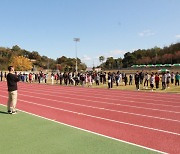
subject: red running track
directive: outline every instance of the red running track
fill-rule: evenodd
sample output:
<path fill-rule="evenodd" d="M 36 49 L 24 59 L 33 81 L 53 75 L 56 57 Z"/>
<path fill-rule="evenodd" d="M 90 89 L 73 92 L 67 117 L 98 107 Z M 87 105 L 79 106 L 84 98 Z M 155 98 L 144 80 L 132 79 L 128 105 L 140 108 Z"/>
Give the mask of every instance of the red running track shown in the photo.
<path fill-rule="evenodd" d="M 130 91 L 121 91 L 117 90 L 97 89 L 76 87 L 56 86 L 36 84 L 29 84 L 19 83 L 18 98 L 17 108 L 22 110 L 60 122 L 80 128 L 114 138 L 146 147 L 168 153 L 180 153 L 180 94 L 175 94 L 142 92 Z M 7 100 L 7 91 L 6 82 L 0 82 L 1 90 L 0 99 L 2 104 L 6 104 Z"/>

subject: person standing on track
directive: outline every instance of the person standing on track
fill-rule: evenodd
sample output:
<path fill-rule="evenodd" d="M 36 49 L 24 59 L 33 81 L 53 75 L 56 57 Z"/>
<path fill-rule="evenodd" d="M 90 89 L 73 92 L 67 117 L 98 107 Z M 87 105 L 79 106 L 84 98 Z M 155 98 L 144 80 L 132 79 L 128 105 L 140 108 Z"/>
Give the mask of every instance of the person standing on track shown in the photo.
<path fill-rule="evenodd" d="M 141 84 L 143 84 L 144 76 L 144 71 L 143 70 L 139 73 L 140 83 Z"/>
<path fill-rule="evenodd" d="M 108 89 L 112 88 L 113 83 L 111 82 L 113 82 L 112 79 L 112 75 L 109 71 L 108 76 Z"/>
<path fill-rule="evenodd" d="M 17 97 L 17 82 L 20 81 L 18 77 L 18 75 L 17 77 L 14 73 L 13 75 L 14 71 L 14 67 L 13 66 L 9 66 L 8 68 L 9 72 L 7 76 L 7 80 L 8 92 L 8 100 L 7 105 L 8 113 L 10 114 L 14 114 L 18 111 L 16 111 Z"/>
<path fill-rule="evenodd" d="M 7 75 L 5 71 L 4 76 L 6 82 Z"/>
<path fill-rule="evenodd" d="M 138 70 L 135 75 L 135 81 L 136 89 L 139 90 L 140 90 L 140 85 L 139 87 L 140 81 L 140 76 Z"/>
<path fill-rule="evenodd" d="M 155 77 L 155 81 L 156 89 L 160 88 L 159 87 L 159 84 L 160 78 L 158 73 L 156 71 Z"/>
<path fill-rule="evenodd" d="M 179 86 L 180 74 L 177 72 L 175 76 L 175 86 Z"/>
<path fill-rule="evenodd" d="M 154 73 L 152 73 L 150 79 L 149 78 L 150 82 L 151 91 L 153 91 L 155 80 Z"/>
<path fill-rule="evenodd" d="M 125 86 L 126 86 L 128 82 L 128 79 L 125 73 L 124 80 Z"/>
<path fill-rule="evenodd" d="M 162 83 L 162 90 L 165 90 L 166 89 L 166 85 L 167 77 L 166 72 L 163 72 L 162 75 L 162 79 L 161 77 Z"/>
<path fill-rule="evenodd" d="M 132 85 L 133 75 L 131 73 L 129 76 L 129 85 Z"/>
<path fill-rule="evenodd" d="M 145 78 L 144 85 L 145 88 L 148 89 L 148 86 L 149 76 L 148 72 L 146 72 L 144 78 Z"/>
<path fill-rule="evenodd" d="M 3 72 L 1 70 L 0 78 L 1 76 L 1 82 L 3 79 Z"/>
<path fill-rule="evenodd" d="M 171 84 L 174 84 L 175 75 L 173 71 L 171 74 Z"/>
<path fill-rule="evenodd" d="M 32 83 L 32 73 L 29 73 L 29 82 Z"/>
<path fill-rule="evenodd" d="M 167 81 L 166 79 L 167 88 L 170 88 L 170 85 L 171 75 L 168 71 L 167 73 Z"/>

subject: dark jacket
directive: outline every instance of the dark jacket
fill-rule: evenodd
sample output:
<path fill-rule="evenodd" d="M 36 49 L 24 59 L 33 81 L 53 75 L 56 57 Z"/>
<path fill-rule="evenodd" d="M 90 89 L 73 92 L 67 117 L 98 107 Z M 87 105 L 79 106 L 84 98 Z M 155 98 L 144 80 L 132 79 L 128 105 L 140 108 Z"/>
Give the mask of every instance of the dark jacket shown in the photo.
<path fill-rule="evenodd" d="M 135 84 L 139 84 L 140 78 L 139 74 L 135 74 Z"/>
<path fill-rule="evenodd" d="M 8 73 L 7 77 L 7 81 L 8 91 L 13 91 L 17 90 L 17 83 L 19 80 L 19 79 L 15 74 L 9 73 Z"/>

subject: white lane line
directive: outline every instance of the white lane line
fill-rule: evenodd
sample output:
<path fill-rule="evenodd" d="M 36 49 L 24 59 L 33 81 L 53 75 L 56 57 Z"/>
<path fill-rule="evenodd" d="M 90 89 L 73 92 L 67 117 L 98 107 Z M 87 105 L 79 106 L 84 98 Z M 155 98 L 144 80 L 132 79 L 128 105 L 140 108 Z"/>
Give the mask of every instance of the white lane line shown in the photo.
<path fill-rule="evenodd" d="M 133 101 L 129 100 L 126 99 L 126 100 L 121 99 L 123 98 L 119 99 L 113 99 L 102 97 L 104 98 L 100 97 L 88 96 L 84 96 L 87 97 L 92 98 L 104 99 L 112 101 L 112 100 L 121 101 L 132 102 L 140 104 L 147 104 L 159 106 L 167 106 L 172 107 L 179 108 L 180 106 L 167 105 L 159 104 L 142 102 Z M 46 89 L 46 91 L 38 90 L 33 90 L 35 93 L 36 91 L 45 93 L 46 92 L 53 94 L 59 94 L 58 92 L 47 91 Z M 70 95 L 78 97 L 76 96 L 82 96 L 84 95 L 67 94 Z M 92 101 L 94 100 L 89 100 L 85 99 L 88 101 Z M 25 91 L 21 89 L 21 90 L 18 91 Z M 24 90 L 27 92 L 26 90 L 28 89 Z M 112 103 L 112 104 L 116 105 L 113 103 Z M 60 95 L 61 94 L 63 93 L 60 93 Z M 31 91 L 30 93 L 32 93 Z"/>
<path fill-rule="evenodd" d="M 72 94 L 73 96 L 72 92 L 73 93 L 75 94 L 73 95 L 79 94 L 78 92 L 82 93 L 81 92 L 80 90 L 79 92 L 79 86 L 78 88 L 76 87 L 72 87 L 72 88 L 70 87 L 62 86 L 61 85 L 61 89 L 60 88 L 60 87 L 56 85 L 55 87 L 55 85 L 52 87 L 51 85 L 47 85 L 43 84 L 44 85 L 35 84 L 39 86 L 38 89 L 40 89 L 44 91 L 45 90 L 47 91 L 48 89 L 47 88 L 43 88 L 41 89 L 42 86 L 50 87 L 50 86 L 53 88 L 49 89 L 48 93 L 49 92 L 52 92 L 52 90 L 59 90 L 57 91 L 62 90 L 63 90 L 59 92 L 63 93 L 64 90 L 62 87 L 66 88 L 66 92 L 71 92 L 71 96 Z M 157 101 L 162 102 L 170 102 L 172 105 L 172 103 L 175 104 L 180 104 L 180 101 L 179 103 L 170 101 L 169 100 L 163 101 L 165 100 L 161 100 L 161 98 L 153 96 L 153 97 L 154 99 L 149 99 L 146 99 L 143 95 L 143 98 L 137 98 L 144 101 L 148 100 L 147 101 L 149 100 L 154 101 L 154 100 L 155 98 Z M 118 100 L 123 98 L 121 96 L 122 96 L 122 91 L 120 91 L 121 93 L 118 93 L 116 94 L 120 94 L 120 96 L 114 96 L 113 97 L 112 100 Z M 27 89 L 26 85 L 27 87 L 27 85 L 32 88 L 34 88 L 32 84 L 23 83 L 23 87 L 20 88 L 22 88 Z M 94 92 L 97 94 L 96 96 L 101 96 L 101 97 L 95 97 L 98 98 L 102 98 L 102 95 L 103 94 L 105 94 L 107 96 L 111 96 L 113 95 L 107 95 L 106 93 L 99 93 L 99 95 L 98 94 L 98 92 Z M 127 100 L 127 98 L 134 99 L 132 98 L 137 97 L 137 95 L 132 96 L 134 97 L 123 97 L 126 98 L 126 102 Z M 73 90 L 72 91 L 68 89 L 67 91 L 67 88 L 70 88 L 72 89 L 73 88 L 76 88 L 76 92 Z M 87 90 L 85 89 L 89 90 L 88 88 L 84 88 L 82 92 L 84 92 L 84 90 Z M 111 97 L 106 98 L 108 97 L 103 97 L 103 99 L 108 99 Z M 116 98 L 116 97 L 120 99 L 113 99 L 114 97 Z M 177 101 L 177 99 L 174 99 L 174 101 Z M 133 90 L 132 92 L 129 94 L 132 94 Z M 127 94 L 124 95 L 127 96 Z M 142 96 L 142 95 L 143 94 L 139 95 Z M 152 98 L 152 96 L 150 96 L 151 98 Z M 22 86 L 22 84 L 20 85 Z M 94 94 L 93 92 L 92 94 Z M 146 94 L 145 96 L 147 96 Z"/>
<path fill-rule="evenodd" d="M 128 105 L 120 104 L 115 104 L 118 106 L 125 106 L 133 108 L 137 108 L 142 109 L 152 110 L 164 112 L 168 112 L 172 113 L 179 114 L 180 112 L 178 112 L 167 110 L 162 110 L 158 109 L 150 108 L 141 107 Z M 19 95 L 30 97 L 41 99 L 49 100 L 53 100 L 51 99 L 44 98 L 32 96 L 20 94 Z"/>
<path fill-rule="evenodd" d="M 99 95 L 96 93 L 94 94 L 93 92 L 93 97 L 96 98 L 110 100 L 120 100 L 121 98 L 121 101 L 123 97 L 124 101 L 128 101 L 130 99 L 136 99 L 137 97 L 138 96 L 130 97 L 118 96 L 118 97 L 110 95 L 109 96 L 110 96 L 112 97 L 104 97 L 106 96 L 108 96 L 108 95 L 104 94 L 106 95 L 104 96 L 103 94 Z M 53 93 L 55 93 L 59 94 L 60 93 L 66 94 L 74 96 L 84 96 L 86 95 L 82 95 L 82 93 L 79 94 L 79 93 L 73 91 L 72 90 L 69 94 L 67 90 L 64 92 L 65 91 L 55 92 L 52 90 L 54 89 L 50 90 L 49 91 L 46 87 L 46 89 L 40 89 L 40 90 L 46 92 L 44 91 L 48 92 L 52 92 L 53 91 Z M 171 104 L 180 104 L 180 102 L 178 103 L 179 102 L 174 102 L 166 100 L 167 101 L 162 100 L 158 100 L 155 98 L 152 99 L 138 98 L 139 99 L 142 101 L 151 101 L 149 100 L 153 101 L 155 100 L 159 102 L 170 102 Z M 87 96 L 87 94 L 86 97 L 92 97 L 90 93 L 87 93 L 91 96 Z M 27 90 L 27 88 L 22 88 L 21 86 L 22 91 L 23 89 Z M 139 100 L 134 100 L 132 101 L 136 102 Z M 37 90 L 36 88 L 35 91 L 37 91 Z M 38 90 L 39 92 L 39 88 Z M 164 105 L 163 103 L 162 105 Z M 174 105 L 170 105 L 172 106 Z"/>
<path fill-rule="evenodd" d="M 103 104 L 107 104 L 119 106 L 124 106 L 132 108 L 136 108 L 141 109 L 151 110 L 163 112 L 167 112 L 177 114 L 179 114 L 180 112 L 173 111 L 167 110 L 163 110 L 151 108 L 142 107 L 129 105 L 121 104 L 106 103 L 99 101 L 93 101 L 91 102 L 95 102 Z M 26 97 L 31 97 L 39 99 L 43 99 L 53 101 L 59 102 L 72 104 L 77 105 L 81 105 L 82 106 L 84 105 L 78 104 L 77 104 L 65 101 L 56 100 L 50 99 L 39 97 L 32 96 L 28 95 L 20 94 L 20 93 L 17 95 L 28 96 Z M 173 121 L 180 122 L 178 120 L 168 119 Z M 159 118 L 161 117 L 156 117 Z M 166 119 L 165 117 L 164 119 Z"/>
<path fill-rule="evenodd" d="M 106 108 L 98 107 L 87 105 L 80 104 L 76 103 L 69 102 L 67 101 L 63 101 L 51 99 L 39 97 L 32 96 L 20 94 L 19 95 L 35 98 L 40 99 L 47 100 L 51 101 L 56 102 L 67 104 L 76 105 L 76 106 L 80 106 L 88 108 L 92 108 L 96 109 L 109 111 L 114 112 L 122 113 L 127 114 L 139 116 L 151 118 L 153 118 L 157 119 L 170 121 L 177 122 L 179 123 L 180 121 L 178 120 L 171 119 L 158 117 L 145 115 L 139 114 L 128 112 L 121 111 L 117 110 L 108 109 Z"/>
<path fill-rule="evenodd" d="M 173 132 L 160 129 L 153 128 L 139 125 L 135 124 L 133 124 L 125 122 L 114 120 L 110 119 L 97 116 L 95 116 L 79 112 L 71 111 L 72 110 L 67 110 L 63 109 L 50 106 L 37 103 L 31 102 L 32 101 L 27 101 L 19 99 L 19 101 L 21 101 L 29 104 L 33 104 L 35 105 L 44 107 L 53 109 L 61 111 L 71 113 L 76 114 L 80 115 L 79 114 L 84 116 L 93 118 L 103 120 L 112 122 L 126 125 L 137 127 L 151 130 L 165 133 L 169 134 L 174 135 L 180 136 L 180 134 L 178 133 Z M 4 97 L 8 98 L 6 96 L 2 96 L 0 97 Z"/>
<path fill-rule="evenodd" d="M 108 136 L 98 133 L 84 129 L 78 127 L 72 126 L 74 125 L 69 125 L 58 121 L 47 118 L 39 115 L 28 112 L 21 110 L 17 109 L 20 111 L 36 117 L 37 117 L 53 122 L 64 125 L 65 126 L 66 126 L 80 130 L 86 132 L 100 136 L 111 139 L 117 141 L 125 143 L 139 147 L 141 147 L 141 148 L 153 151 L 164 154 L 168 154 L 167 153 L 154 149 L 147 147 L 143 146 L 130 142 L 129 142 L 115 138 Z M 5 106 L 7 105 L 0 104 L 0 105 Z"/>
<path fill-rule="evenodd" d="M 95 91 L 92 91 L 93 93 L 94 92 L 97 94 L 101 95 L 104 94 L 109 96 L 113 96 L 111 95 L 107 95 L 110 93 L 104 93 L 105 88 L 104 90 L 103 88 L 103 91 L 99 91 L 97 93 L 94 88 L 93 90 Z M 87 89 L 88 88 L 84 89 L 86 88 L 82 89 L 82 90 L 78 88 L 76 88 L 76 89 L 76 93 L 80 92 L 80 93 L 85 91 L 86 89 L 88 90 L 88 92 L 92 92 L 91 91 L 91 90 L 92 89 Z M 128 95 L 127 91 L 125 94 L 123 91 L 114 91 L 114 94 L 120 94 L 122 97 L 123 93 L 125 97 L 126 96 Z M 62 86 L 65 87 L 66 87 L 66 91 L 68 92 L 72 92 L 74 93 L 74 88 L 76 87 L 72 87 L 72 88 L 70 87 Z M 61 88 L 61 89 L 56 86 L 53 87 L 52 86 L 48 88 L 50 89 L 48 90 L 54 90 L 55 87 L 56 87 L 57 90 L 65 90 Z M 154 100 L 152 99 L 145 99 L 148 98 L 148 97 L 152 98 L 152 96 L 148 96 L 147 98 L 147 96 L 146 94 L 144 98 L 144 95 L 143 98 L 137 98 L 140 99 L 145 100 L 143 99 L 150 100 Z M 153 97 L 156 99 L 160 99 L 159 101 L 163 101 L 161 99 L 160 97 L 156 97 L 155 94 Z M 137 97 L 138 96 L 142 96 L 142 94 L 137 93 L 133 96 Z M 169 97 L 167 98 L 175 101 L 177 101 L 177 99 L 173 98 L 169 98 Z M 163 95 L 164 94 L 160 95 L 158 95 L 163 97 L 162 98 L 166 97 L 161 95 Z M 131 93 L 134 91 L 128 93 L 131 94 L 131 95 L 135 93 Z M 115 96 L 113 97 L 118 97 L 118 98 L 121 96 Z M 135 98 L 133 97 L 127 97 L 130 98 Z M 40 88 L 43 86 L 42 84 Z M 170 102 L 172 101 L 168 101 L 166 102 Z M 150 94 L 152 93 L 147 93 Z M 176 95 L 179 96 L 180 96 L 180 95 Z M 32 87 L 31 85 L 30 87 Z M 70 90 L 69 88 L 71 88 Z M 71 89 L 73 89 L 72 91 Z M 107 92 L 106 90 L 105 92 Z M 101 92 L 103 93 L 100 93 Z"/>
<path fill-rule="evenodd" d="M 147 105 L 145 104 L 149 105 L 162 106 L 168 107 L 179 108 L 180 108 L 180 106 L 167 105 L 155 103 L 138 102 L 137 101 L 127 100 L 128 99 L 124 100 L 121 98 L 122 99 L 118 99 L 118 101 L 124 101 L 131 102 L 139 104 L 142 104 Z M 64 96 L 60 95 L 58 95 L 56 94 L 60 94 L 55 92 L 49 91 L 48 92 L 48 93 L 53 94 L 55 95 L 48 95 L 49 96 L 59 97 L 64 98 L 69 98 L 79 100 L 92 101 L 90 102 L 94 101 L 93 102 L 97 102 L 99 101 L 95 101 L 89 99 L 75 98 L 71 97 L 67 97 L 63 95 Z M 37 90 L 32 92 L 31 90 L 31 92 L 26 90 L 19 90 L 19 92 L 26 92 L 36 94 L 46 95 L 48 94 L 44 94 L 45 92 L 46 91 Z M 102 102 L 106 103 L 107 102 L 101 101 Z M 42 92 L 42 93 L 38 93 L 38 92 Z M 94 98 L 93 96 L 90 98 Z M 74 95 L 77 96 L 79 95 Z M 113 99 L 108 99 L 111 100 Z"/>

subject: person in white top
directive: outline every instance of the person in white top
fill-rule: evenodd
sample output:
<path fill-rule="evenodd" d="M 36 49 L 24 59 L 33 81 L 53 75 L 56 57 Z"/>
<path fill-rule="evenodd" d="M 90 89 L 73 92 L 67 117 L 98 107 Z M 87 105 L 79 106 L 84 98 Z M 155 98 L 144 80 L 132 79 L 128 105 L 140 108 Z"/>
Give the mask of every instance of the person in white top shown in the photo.
<path fill-rule="evenodd" d="M 165 72 L 164 71 L 161 78 L 162 84 L 162 90 L 165 90 L 166 88 L 166 86 L 167 76 Z"/>
<path fill-rule="evenodd" d="M 174 84 L 175 76 L 175 75 L 172 71 L 171 76 L 171 84 Z"/>
<path fill-rule="evenodd" d="M 152 72 L 150 79 L 149 78 L 150 82 L 151 91 L 153 91 L 154 86 L 155 82 L 154 72 L 153 74 Z"/>
<path fill-rule="evenodd" d="M 54 74 L 52 72 L 51 77 L 51 83 L 53 86 L 54 82 Z"/>
<path fill-rule="evenodd" d="M 90 73 L 89 75 L 88 73 L 87 78 L 88 87 L 91 87 L 92 85 L 92 77 Z"/>
<path fill-rule="evenodd" d="M 167 79 L 166 84 L 167 82 L 167 88 L 171 88 L 169 86 L 171 78 L 171 75 L 168 71 L 167 73 Z"/>
<path fill-rule="evenodd" d="M 147 90 L 148 87 L 149 75 L 146 71 L 144 78 L 145 79 L 144 84 L 144 88 L 145 86 Z"/>

